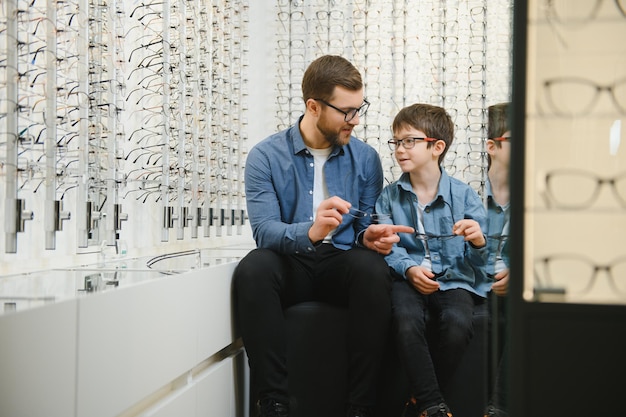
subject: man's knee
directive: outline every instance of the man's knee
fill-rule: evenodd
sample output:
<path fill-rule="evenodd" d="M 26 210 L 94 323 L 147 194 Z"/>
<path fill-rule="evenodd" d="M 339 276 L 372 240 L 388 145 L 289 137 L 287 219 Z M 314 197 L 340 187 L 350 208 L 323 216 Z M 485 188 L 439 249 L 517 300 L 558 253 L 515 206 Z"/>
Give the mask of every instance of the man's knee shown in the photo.
<path fill-rule="evenodd" d="M 236 293 L 247 292 L 255 292 L 259 286 L 264 286 L 270 284 L 272 277 L 276 277 L 280 263 L 280 257 L 274 252 L 267 249 L 254 249 L 241 259 L 234 271 L 233 277 L 233 281 Z"/>

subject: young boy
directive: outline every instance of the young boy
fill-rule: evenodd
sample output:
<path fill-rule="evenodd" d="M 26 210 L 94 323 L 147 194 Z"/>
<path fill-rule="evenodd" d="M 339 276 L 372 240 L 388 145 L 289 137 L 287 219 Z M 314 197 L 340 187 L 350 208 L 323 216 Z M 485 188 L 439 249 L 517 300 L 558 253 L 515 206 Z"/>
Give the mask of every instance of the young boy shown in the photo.
<path fill-rule="evenodd" d="M 440 165 L 453 140 L 454 124 L 443 108 L 426 104 L 414 104 L 401 110 L 394 119 L 392 127 L 394 137 L 389 142 L 403 173 L 399 180 L 385 187 L 376 204 L 376 213 L 389 215 L 389 223 L 413 226 L 417 233 L 400 235 L 400 240 L 385 258 L 397 276 L 392 285 L 392 310 L 394 322 L 394 333 L 401 360 L 409 375 L 412 397 L 405 416 L 452 417 L 443 397 L 443 390 L 456 368 L 473 334 L 472 318 L 475 303 L 484 301 L 491 284 L 484 277 L 484 267 L 487 255 L 485 237 L 482 231 L 486 222 L 486 213 L 480 197 L 468 184 L 447 175 Z M 431 354 L 425 334 L 427 313 L 437 324 L 438 344 Z"/>
<path fill-rule="evenodd" d="M 510 206 L 509 169 L 511 145 L 511 134 L 508 121 L 510 103 L 500 103 L 488 107 L 488 138 L 487 142 L 488 170 L 486 188 L 486 202 L 488 217 L 487 233 L 488 237 L 488 251 L 489 255 L 486 270 L 488 277 L 493 279 L 489 306 L 492 310 L 491 317 L 498 316 L 499 320 L 494 320 L 491 334 L 495 336 L 504 334 L 506 323 L 504 319 L 507 315 L 506 302 L 501 299 L 507 295 L 509 278 L 509 265 L 508 234 L 510 218 Z M 501 337 L 496 337 L 498 344 L 499 365 L 488 406 L 484 413 L 484 417 L 508 417 L 507 409 L 506 386 L 508 361 L 507 348 Z"/>

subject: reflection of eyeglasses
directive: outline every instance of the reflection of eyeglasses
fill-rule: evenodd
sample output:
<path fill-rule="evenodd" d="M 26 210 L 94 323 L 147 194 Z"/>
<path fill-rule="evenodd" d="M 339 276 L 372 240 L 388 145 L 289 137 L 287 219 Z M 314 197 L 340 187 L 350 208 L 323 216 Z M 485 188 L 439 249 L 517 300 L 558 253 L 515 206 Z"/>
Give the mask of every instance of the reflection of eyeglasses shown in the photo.
<path fill-rule="evenodd" d="M 365 99 L 362 105 L 358 108 L 352 108 L 345 111 L 333 105 L 322 99 L 317 98 L 313 100 L 322 102 L 325 105 L 332 108 L 341 113 L 344 114 L 344 121 L 348 122 L 355 118 L 358 114 L 360 117 L 364 116 L 367 111 L 369 107 L 370 103 Z"/>
<path fill-rule="evenodd" d="M 570 1 L 560 1 L 552 0 L 547 2 L 548 3 L 548 7 L 546 11 L 547 18 L 552 18 L 562 23 L 583 23 L 595 19 L 599 11 L 602 0 L 580 2 L 573 6 Z M 622 0 L 615 0 L 614 2 L 622 16 L 626 17 L 626 3 Z"/>
<path fill-rule="evenodd" d="M 418 137 L 409 137 L 401 139 L 392 139 L 387 142 L 391 150 L 396 150 L 402 145 L 406 149 L 410 149 L 414 147 L 417 141 L 424 142 L 435 142 L 440 139 L 426 137 L 422 138 Z"/>
<path fill-rule="evenodd" d="M 497 252 L 501 252 L 502 248 L 508 239 L 509 235 L 488 235 L 487 237 L 487 241 L 493 240 L 494 241 L 498 241 L 497 247 L 496 248 Z"/>
<path fill-rule="evenodd" d="M 540 258 L 535 261 L 535 274 L 540 285 L 549 288 L 562 288 L 573 293 L 587 293 L 594 285 L 597 275 L 601 271 L 605 271 L 609 279 L 609 283 L 613 289 L 623 295 L 626 294 L 626 256 L 620 257 L 604 265 L 597 263 L 581 254 L 557 254 Z"/>
<path fill-rule="evenodd" d="M 557 208 L 564 209 L 584 209 L 590 207 L 596 200 L 602 185 L 609 184 L 616 199 L 622 207 L 626 208 L 626 172 L 610 178 L 602 178 L 591 172 L 573 169 L 563 169 L 549 172 L 545 176 L 546 191 L 548 195 Z"/>
<path fill-rule="evenodd" d="M 510 141 L 511 139 L 511 137 L 498 137 L 494 138 L 489 138 L 489 139 L 502 142 L 506 141 Z"/>
<path fill-rule="evenodd" d="M 596 103 L 602 91 L 608 92 L 617 110 L 622 114 L 626 114 L 626 79 L 619 80 L 610 85 L 600 85 L 590 80 L 576 77 L 565 77 L 545 80 L 543 84 L 546 91 L 547 99 L 555 114 L 564 116 L 587 115 L 591 109 Z"/>

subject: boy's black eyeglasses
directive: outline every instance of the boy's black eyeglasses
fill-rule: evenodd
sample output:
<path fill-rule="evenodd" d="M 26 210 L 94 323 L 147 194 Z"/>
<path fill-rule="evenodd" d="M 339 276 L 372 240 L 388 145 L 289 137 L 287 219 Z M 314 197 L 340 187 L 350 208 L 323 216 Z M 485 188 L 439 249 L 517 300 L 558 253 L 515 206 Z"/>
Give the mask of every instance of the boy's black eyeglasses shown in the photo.
<path fill-rule="evenodd" d="M 370 104 L 365 98 L 362 105 L 358 108 L 352 108 L 345 111 L 333 105 L 322 99 L 316 98 L 314 100 L 318 101 L 329 107 L 330 107 L 343 114 L 344 114 L 344 121 L 348 122 L 355 118 L 358 114 L 360 118 L 365 115 L 370 105 Z"/>
<path fill-rule="evenodd" d="M 408 137 L 401 139 L 392 139 L 388 141 L 389 148 L 392 150 L 395 150 L 399 148 L 400 144 L 406 149 L 412 149 L 415 145 L 416 141 L 431 142 L 435 142 L 440 139 L 425 137 L 424 138 L 418 137 Z"/>

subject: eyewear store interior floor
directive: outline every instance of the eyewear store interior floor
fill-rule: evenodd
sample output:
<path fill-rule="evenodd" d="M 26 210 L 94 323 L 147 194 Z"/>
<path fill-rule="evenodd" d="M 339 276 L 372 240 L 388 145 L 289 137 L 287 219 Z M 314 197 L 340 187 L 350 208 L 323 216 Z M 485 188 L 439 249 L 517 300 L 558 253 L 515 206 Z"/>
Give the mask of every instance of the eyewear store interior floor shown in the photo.
<path fill-rule="evenodd" d="M 477 334 L 451 389 L 454 417 L 481 416 L 499 367 L 496 352 L 508 344 L 512 360 L 505 390 L 511 393 L 510 416 L 571 416 L 588 411 L 616 412 L 617 389 L 597 380 L 613 381 L 624 376 L 626 276 L 620 235 L 625 228 L 626 186 L 621 126 L 626 110 L 626 50 L 615 41 L 626 37 L 626 6 L 623 1 L 535 0 L 522 5 L 510 0 L 351 0 L 271 0 L 253 1 L 199 0 L 120 1 L 110 0 L 1 0 L 0 19 L 0 203 L 4 211 L 0 251 L 0 417 L 256 416 L 245 350 L 232 316 L 231 277 L 237 262 L 255 246 L 247 219 L 243 178 L 247 153 L 258 141 L 295 123 L 304 110 L 300 82 L 308 64 L 322 54 L 343 55 L 360 70 L 369 107 L 353 134 L 376 149 L 381 158 L 386 185 L 399 178 L 401 170 L 388 146 L 392 119 L 401 108 L 419 102 L 445 107 L 455 123 L 455 140 L 441 165 L 449 175 L 469 184 L 485 202 L 488 167 L 488 106 L 512 101 L 511 145 L 511 277 L 507 315 L 476 314 Z M 301 393 L 292 416 L 314 416 L 314 407 L 329 403 L 323 416 L 344 416 L 332 408 L 345 384 L 341 312 L 314 305 L 317 317 L 304 310 L 290 313 L 293 345 L 294 390 Z M 389 353 L 381 381 L 381 417 L 401 416 L 405 401 L 402 368 Z M 596 365 L 581 364 L 581 357 L 594 353 Z M 580 228 L 593 243 L 581 246 Z M 595 340 L 586 350 L 580 340 Z M 580 380 L 595 381 L 591 388 Z"/>

